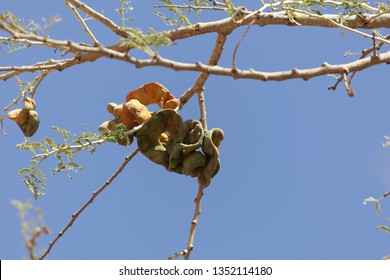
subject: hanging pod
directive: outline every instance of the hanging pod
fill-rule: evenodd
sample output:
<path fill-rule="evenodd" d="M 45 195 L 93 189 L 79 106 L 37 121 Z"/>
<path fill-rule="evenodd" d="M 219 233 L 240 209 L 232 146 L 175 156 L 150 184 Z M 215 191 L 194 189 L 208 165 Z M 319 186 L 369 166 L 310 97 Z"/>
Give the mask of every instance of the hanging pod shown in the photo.
<path fill-rule="evenodd" d="M 222 130 L 218 128 L 213 129 L 205 133 L 200 122 L 195 120 L 191 120 L 184 122 L 181 117 L 176 111 L 169 109 L 165 109 L 153 114 L 151 118 L 145 122 L 141 129 L 137 133 L 137 142 L 141 153 L 154 162 L 163 166 L 169 171 L 187 175 L 194 177 L 198 177 L 199 184 L 206 188 L 209 185 L 212 178 L 218 173 L 220 166 L 219 147 L 224 135 Z M 202 151 L 197 150 L 201 148 Z"/>

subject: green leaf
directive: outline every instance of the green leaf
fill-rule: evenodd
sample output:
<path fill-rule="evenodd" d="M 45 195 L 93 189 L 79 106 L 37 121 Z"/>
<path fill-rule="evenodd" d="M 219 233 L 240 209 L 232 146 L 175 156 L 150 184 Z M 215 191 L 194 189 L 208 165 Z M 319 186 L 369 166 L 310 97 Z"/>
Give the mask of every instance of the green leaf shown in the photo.
<path fill-rule="evenodd" d="M 173 15 L 173 17 L 168 17 L 159 12 L 154 12 L 154 14 L 155 14 L 161 18 L 167 23 L 167 22 L 172 24 L 171 25 L 183 26 L 187 26 L 191 25 L 191 23 L 186 15 L 178 8 L 175 5 L 172 1 L 168 0 L 160 0 L 160 2 L 163 2 L 166 6 L 170 7 L 168 9 Z"/>
<path fill-rule="evenodd" d="M 52 156 L 57 160 L 57 164 L 51 171 L 52 176 L 53 175 L 64 171 L 70 179 L 69 171 L 77 172 L 84 171 L 84 168 L 76 162 L 74 160 L 77 154 L 82 150 L 86 150 L 92 153 L 95 151 L 98 146 L 107 141 L 106 136 L 100 133 L 96 134 L 86 131 L 86 129 L 79 135 L 72 135 L 70 142 L 70 131 L 53 126 L 52 129 L 61 135 L 65 143 L 56 143 L 51 137 L 45 137 L 37 142 L 30 142 L 27 140 L 17 145 L 17 148 L 31 151 L 33 155 L 32 159 L 30 160 L 31 166 L 20 169 L 18 173 L 19 176 L 25 176 L 23 181 L 28 189 L 33 192 L 34 198 L 37 198 L 44 193 L 40 191 L 45 189 L 46 174 L 38 168 L 47 157 Z M 125 126 L 114 133 L 125 135 Z M 42 151 L 42 153 L 37 153 L 36 150 Z"/>
<path fill-rule="evenodd" d="M 44 141 L 43 143 L 47 146 L 52 149 L 55 147 L 55 143 L 50 137 L 46 137 L 42 140 Z"/>
<path fill-rule="evenodd" d="M 70 132 L 64 129 L 61 129 L 55 126 L 52 126 L 52 129 L 58 132 L 64 139 L 66 142 L 69 138 Z"/>

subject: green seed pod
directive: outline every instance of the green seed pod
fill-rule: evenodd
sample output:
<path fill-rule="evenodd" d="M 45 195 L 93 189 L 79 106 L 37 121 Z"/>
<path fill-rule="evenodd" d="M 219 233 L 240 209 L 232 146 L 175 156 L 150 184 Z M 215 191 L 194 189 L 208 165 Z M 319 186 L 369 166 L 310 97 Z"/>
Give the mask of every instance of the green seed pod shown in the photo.
<path fill-rule="evenodd" d="M 28 115 L 29 113 L 28 118 L 26 122 L 22 124 L 19 124 L 19 126 L 22 131 L 24 135 L 24 136 L 29 137 L 33 136 L 36 132 L 38 130 L 40 121 L 39 122 L 39 117 L 37 112 L 33 110 L 29 110 Z"/>

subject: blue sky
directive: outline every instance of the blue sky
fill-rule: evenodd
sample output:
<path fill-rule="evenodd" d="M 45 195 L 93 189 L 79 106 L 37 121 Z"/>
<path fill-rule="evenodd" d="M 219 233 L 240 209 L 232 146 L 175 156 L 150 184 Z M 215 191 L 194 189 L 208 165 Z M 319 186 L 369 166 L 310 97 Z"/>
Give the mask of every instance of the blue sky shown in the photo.
<path fill-rule="evenodd" d="M 341 84 L 335 92 L 326 89 L 335 82 L 332 77 L 321 77 L 305 81 L 265 82 L 211 76 L 205 86 L 208 128 L 219 127 L 226 133 L 221 148 L 221 169 L 205 192 L 192 259 L 379 259 L 390 253 L 390 235 L 376 229 L 376 225 L 385 224 L 390 210 L 385 199 L 382 216 L 376 217 L 373 205 L 363 206 L 363 200 L 370 196 L 378 197 L 390 189 L 390 150 L 383 148 L 384 136 L 390 134 L 389 115 L 388 66 L 381 65 L 357 74 L 352 85 L 357 95 L 350 99 Z M 87 209 L 53 248 L 47 259 L 163 259 L 185 248 L 197 190 L 196 179 L 168 172 L 139 154 L 120 175 Z M 157 67 L 137 69 L 132 65 L 108 59 L 100 60 L 51 74 L 43 81 L 35 97 L 42 124 L 32 140 L 56 135 L 50 128 L 53 124 L 79 134 L 86 123 L 92 132 L 104 121 L 112 118 L 105 109 L 108 102 L 123 103 L 127 92 L 151 81 L 161 82 L 177 97 L 192 85 L 199 73 L 179 72 Z M 371 45 L 371 41 L 349 33 L 341 37 L 339 29 L 273 26 L 261 27 L 253 26 L 239 47 L 236 60 L 238 68 L 271 71 L 315 67 L 324 63 L 346 63 L 358 57 L 343 57 L 346 51 L 360 52 Z M 46 247 L 93 192 L 109 178 L 135 146 L 125 147 L 105 143 L 94 155 L 80 154 L 79 161 L 86 172 L 74 174 L 71 182 L 64 174 L 48 176 L 46 194 L 33 203 L 43 210 L 51 234 L 41 239 L 40 247 Z M 25 256 L 16 209 L 10 203 L 11 199 L 27 200 L 33 198 L 17 175 L 19 169 L 29 165 L 30 154 L 14 147 L 24 139 L 17 126 L 6 119 L 7 137 L 0 136 L 2 186 L 0 198 L 0 259 L 19 259 Z M 19 17 L 41 23 L 52 16 L 59 16 L 64 20 L 51 28 L 51 37 L 89 43 L 89 39 L 62 1 L 8 1 L 2 1 L 0 11 L 11 10 Z M 207 61 L 217 34 L 210 34 L 177 42 L 173 47 L 159 50 L 164 56 L 186 62 Z M 151 5 L 158 1 L 132 1 L 134 9 L 129 15 L 135 19 L 128 25 L 145 30 L 150 25 L 157 30 L 168 29 L 160 19 L 151 14 Z M 6 56 L 2 47 L 0 65 L 25 65 L 51 58 L 60 59 L 60 53 L 41 49 L 28 49 Z M 246 28 L 239 28 L 229 38 L 219 65 L 230 68 L 233 49 Z M 0 83 L 0 106 L 4 107 L 18 95 L 18 89 L 13 80 Z M 96 22 L 88 21 L 94 33 L 103 44 L 114 45 L 118 39 Z M 103 1 L 90 6 L 121 22 L 113 10 L 119 7 L 119 1 Z M 199 119 L 199 111 L 196 96 L 180 111 L 184 119 Z M 49 160 L 42 167 L 49 175 L 55 161 Z M 23 75 L 22 80 L 31 80 L 33 75 Z"/>

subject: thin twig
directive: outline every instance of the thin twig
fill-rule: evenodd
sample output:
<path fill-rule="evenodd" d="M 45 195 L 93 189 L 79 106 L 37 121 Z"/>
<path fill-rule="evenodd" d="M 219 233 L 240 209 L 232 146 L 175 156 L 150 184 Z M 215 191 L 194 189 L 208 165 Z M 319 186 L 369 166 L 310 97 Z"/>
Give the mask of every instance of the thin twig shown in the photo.
<path fill-rule="evenodd" d="M 183 250 L 167 258 L 167 259 L 171 260 L 181 256 L 183 256 L 185 260 L 189 260 L 190 254 L 194 247 L 194 241 L 196 228 L 199 220 L 199 217 L 201 213 L 201 200 L 203 196 L 204 191 L 204 187 L 200 185 L 199 184 L 197 195 L 195 199 L 194 198 L 195 206 L 194 212 L 189 232 L 189 237 L 186 249 Z"/>
<path fill-rule="evenodd" d="M 116 24 L 110 19 L 106 17 L 102 14 L 96 11 L 84 3 L 80 1 L 76 0 L 66 0 L 66 2 L 69 2 L 96 20 L 100 22 L 108 28 L 110 29 L 116 34 L 124 38 L 132 38 L 132 35 L 124 30 L 118 25 Z"/>
<path fill-rule="evenodd" d="M 42 256 L 38 259 L 43 260 L 50 252 L 52 248 L 56 243 L 65 233 L 73 224 L 81 213 L 86 209 L 103 190 L 115 180 L 115 179 L 122 171 L 132 158 L 138 153 L 139 149 L 137 147 L 137 149 L 127 156 L 124 161 L 121 165 L 115 172 L 100 188 L 93 192 L 92 196 L 89 199 L 79 210 L 72 215 L 71 219 L 68 223 L 57 236 L 57 237 L 50 242 L 49 246 Z"/>
<path fill-rule="evenodd" d="M 344 84 L 345 87 L 347 91 L 348 96 L 350 97 L 354 97 L 355 95 L 355 93 L 353 89 L 352 89 L 350 84 L 347 78 L 347 73 L 343 73 L 342 76 L 343 76 Z"/>
<path fill-rule="evenodd" d="M 390 11 L 388 10 L 381 12 L 374 15 L 367 19 L 367 22 L 373 21 L 375 19 L 381 16 L 389 13 Z"/>
<path fill-rule="evenodd" d="M 199 185 L 197 195 L 194 201 L 195 203 L 195 209 L 189 233 L 189 238 L 185 255 L 184 256 L 184 260 L 188 260 L 190 256 L 190 254 L 194 247 L 194 242 L 195 232 L 199 219 L 199 217 L 201 213 L 201 200 L 203 196 L 203 192 L 204 188 L 203 186 Z"/>
<path fill-rule="evenodd" d="M 325 20 L 329 22 L 335 26 L 346 30 L 359 35 L 370 40 L 373 36 L 363 32 L 356 29 L 343 24 L 338 23 L 337 21 L 324 15 L 319 15 L 307 12 L 308 11 L 300 10 L 288 7 L 284 7 L 285 10 L 306 15 L 315 18 L 317 18 Z M 390 45 L 390 41 L 382 38 L 377 38 L 378 41 L 388 45 Z M 296 19 L 295 19 L 298 23 L 300 21 Z"/>
<path fill-rule="evenodd" d="M 81 150 L 85 148 L 86 147 L 95 145 L 98 146 L 106 142 L 106 139 L 102 139 L 94 141 L 93 141 L 80 144 L 76 145 L 71 145 L 75 142 L 70 143 L 70 144 L 59 148 L 55 148 L 51 151 L 46 153 L 36 154 L 31 158 L 33 159 L 40 158 L 41 162 L 42 161 L 53 154 L 60 153 L 69 150 Z"/>
<path fill-rule="evenodd" d="M 84 30 L 90 38 L 93 43 L 94 46 L 99 46 L 101 45 L 99 42 L 90 30 L 89 28 L 74 6 L 68 1 L 65 1 L 65 3 L 73 13 L 78 20 L 82 26 Z"/>
<path fill-rule="evenodd" d="M 167 260 L 172 260 L 182 256 L 184 256 L 184 250 L 180 252 L 178 252 L 176 253 L 171 256 L 168 257 Z"/>
<path fill-rule="evenodd" d="M 251 22 L 247 27 L 245 31 L 242 35 L 238 42 L 237 43 L 234 49 L 232 57 L 232 70 L 235 71 L 237 69 L 235 61 L 236 61 L 236 54 L 239 47 L 242 41 L 248 32 L 252 24 Z"/>
<path fill-rule="evenodd" d="M 152 7 L 157 8 L 176 8 L 180 9 L 197 10 L 213 10 L 222 11 L 226 11 L 226 8 L 218 7 L 201 6 L 185 5 L 155 5 Z"/>
<path fill-rule="evenodd" d="M 191 88 L 190 88 L 179 98 L 180 102 L 180 108 L 181 108 L 191 99 L 194 94 L 203 90 L 204 85 L 211 73 L 207 71 L 203 71 L 199 76 Z M 227 36 L 226 34 L 218 34 L 213 50 L 208 63 L 209 66 L 216 66 L 222 54 L 224 46 L 226 42 Z"/>
<path fill-rule="evenodd" d="M 204 91 L 202 90 L 203 91 L 199 91 L 197 95 L 198 95 L 198 102 L 200 110 L 200 121 L 202 125 L 204 130 L 206 131 L 208 130 L 207 125 L 207 115 L 205 102 Z"/>
<path fill-rule="evenodd" d="M 371 53 L 374 52 L 373 56 L 376 57 L 378 57 L 378 52 L 382 47 L 385 44 L 381 42 L 377 44 L 374 43 L 372 47 L 369 48 L 362 51 L 360 56 L 359 59 L 362 59 L 366 57 Z M 333 85 L 328 87 L 329 90 L 336 90 L 337 87 L 340 82 L 343 81 L 343 77 L 341 74 L 339 78 L 338 76 L 336 83 Z M 352 73 L 348 81 L 350 85 L 352 83 L 352 79 L 354 78 L 358 71 L 351 71 Z M 383 38 L 387 39 L 385 40 L 390 40 L 390 34 L 389 34 Z"/>
<path fill-rule="evenodd" d="M 1 116 L 0 117 L 0 121 L 2 129 L 3 135 L 6 136 L 8 135 L 6 131 L 5 130 L 4 123 L 4 119 L 5 115 L 12 106 L 18 103 L 18 102 L 23 95 L 23 91 L 21 90 L 20 89 L 18 96 L 8 105 L 4 108 Z"/>

